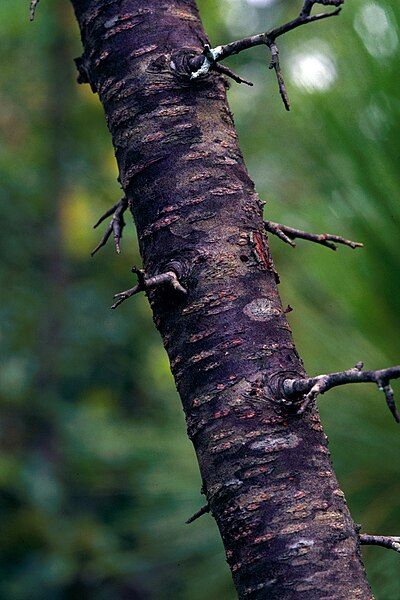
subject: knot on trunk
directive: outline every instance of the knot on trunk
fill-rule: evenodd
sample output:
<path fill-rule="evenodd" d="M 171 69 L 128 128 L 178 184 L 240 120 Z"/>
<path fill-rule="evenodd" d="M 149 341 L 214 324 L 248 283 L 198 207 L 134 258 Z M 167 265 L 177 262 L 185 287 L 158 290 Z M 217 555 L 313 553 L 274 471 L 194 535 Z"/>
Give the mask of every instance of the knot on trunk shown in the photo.
<path fill-rule="evenodd" d="M 269 388 L 271 400 L 276 399 L 275 401 L 278 406 L 286 412 L 291 412 L 290 409 L 294 407 L 294 403 L 289 401 L 286 397 L 284 383 L 287 379 L 298 379 L 304 377 L 303 372 L 292 370 L 285 370 L 283 371 L 278 371 L 271 376 L 266 383 L 266 387 Z M 295 407 L 293 412 L 296 412 Z"/>
<path fill-rule="evenodd" d="M 97 87 L 93 84 L 90 73 L 90 64 L 88 58 L 83 53 L 83 55 L 74 59 L 75 64 L 78 72 L 77 82 L 80 84 L 89 84 L 93 93 L 97 92 Z"/>
<path fill-rule="evenodd" d="M 198 77 L 193 77 L 194 74 L 204 71 L 201 78 L 202 79 L 208 75 L 210 67 L 209 61 L 207 57 L 204 53 L 197 53 L 192 50 L 193 49 L 183 48 L 171 55 L 170 66 L 175 75 L 181 79 L 187 81 L 195 81 Z"/>

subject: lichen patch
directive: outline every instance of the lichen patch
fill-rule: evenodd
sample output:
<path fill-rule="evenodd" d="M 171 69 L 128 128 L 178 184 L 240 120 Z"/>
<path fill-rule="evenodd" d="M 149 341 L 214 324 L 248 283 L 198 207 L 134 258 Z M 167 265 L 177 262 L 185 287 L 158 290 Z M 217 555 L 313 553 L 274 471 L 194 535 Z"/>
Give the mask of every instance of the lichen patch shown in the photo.
<path fill-rule="evenodd" d="M 300 439 L 294 434 L 290 434 L 286 436 L 276 437 L 271 437 L 255 442 L 249 447 L 256 450 L 263 450 L 267 452 L 271 452 L 294 448 L 299 445 Z"/>
<path fill-rule="evenodd" d="M 276 307 L 273 302 L 265 298 L 259 298 L 254 300 L 248 304 L 244 307 L 243 311 L 251 320 L 258 321 L 268 321 L 272 319 L 281 315 L 281 309 Z"/>

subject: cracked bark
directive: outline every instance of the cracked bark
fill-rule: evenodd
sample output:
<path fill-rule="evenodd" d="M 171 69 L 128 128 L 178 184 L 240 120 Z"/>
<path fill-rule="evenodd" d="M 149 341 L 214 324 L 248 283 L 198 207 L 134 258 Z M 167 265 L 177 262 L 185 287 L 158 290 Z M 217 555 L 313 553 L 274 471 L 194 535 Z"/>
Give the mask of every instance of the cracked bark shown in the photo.
<path fill-rule="evenodd" d="M 113 140 L 123 189 L 136 223 L 144 269 L 150 277 L 171 270 L 171 265 L 179 265 L 179 280 L 189 293 L 185 296 L 165 286 L 148 291 L 156 325 L 161 334 L 186 415 L 188 432 L 196 450 L 207 501 L 218 525 L 239 597 L 255 599 L 372 599 L 360 557 L 358 534 L 334 474 L 325 437 L 315 405 L 302 417 L 280 413 L 283 380 L 306 377 L 277 291 L 277 278 L 264 229 L 261 202 L 248 175 L 240 150 L 221 75 L 214 72 L 192 83 L 184 76 L 186 63 L 207 42 L 194 0 L 72 0 L 82 35 L 84 55 L 78 62 L 81 81 L 88 81 L 99 94 Z"/>

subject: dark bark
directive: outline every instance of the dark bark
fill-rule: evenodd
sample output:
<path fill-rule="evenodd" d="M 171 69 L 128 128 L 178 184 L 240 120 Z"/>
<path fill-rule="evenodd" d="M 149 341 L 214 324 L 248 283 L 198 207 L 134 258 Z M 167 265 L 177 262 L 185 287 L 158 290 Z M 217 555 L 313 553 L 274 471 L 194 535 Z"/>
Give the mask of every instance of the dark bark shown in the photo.
<path fill-rule="evenodd" d="M 264 230 L 262 204 L 246 171 L 226 98 L 224 80 L 215 71 L 191 83 L 185 73 L 191 57 L 202 50 L 202 44 L 207 41 L 193 0 L 72 0 L 82 35 L 84 54 L 79 62 L 81 81 L 88 80 L 102 101 L 115 148 L 121 183 L 136 223 L 146 278 L 173 270 L 188 293 L 184 295 L 166 285 L 148 291 L 156 325 L 162 336 L 186 415 L 189 435 L 197 453 L 206 497 L 220 531 L 239 597 L 257 599 L 365 599 L 372 598 L 360 558 L 358 534 L 336 479 L 315 403 L 304 416 L 281 413 L 282 381 L 305 376 L 277 290 L 277 278 Z"/>

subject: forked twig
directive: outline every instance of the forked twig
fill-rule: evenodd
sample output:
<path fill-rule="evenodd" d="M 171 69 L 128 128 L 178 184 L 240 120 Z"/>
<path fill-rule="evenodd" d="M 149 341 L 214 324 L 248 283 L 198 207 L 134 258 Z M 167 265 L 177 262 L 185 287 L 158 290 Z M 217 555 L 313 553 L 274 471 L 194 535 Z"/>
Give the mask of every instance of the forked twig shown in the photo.
<path fill-rule="evenodd" d="M 165 285 L 169 285 L 173 289 L 182 294 L 186 295 L 187 291 L 180 283 L 177 274 L 172 270 L 167 272 L 149 277 L 146 276 L 144 271 L 135 267 L 132 267 L 132 272 L 136 274 L 138 279 L 138 283 L 134 287 L 122 292 L 115 294 L 114 297 L 116 301 L 110 308 L 115 309 L 124 301 L 142 291 L 146 291 L 150 289 Z"/>
<path fill-rule="evenodd" d="M 291 405 L 295 404 L 299 405 L 298 414 L 304 413 L 311 402 L 315 400 L 319 394 L 323 394 L 334 387 L 354 383 L 364 383 L 371 382 L 376 384 L 379 390 L 384 393 L 387 405 L 396 422 L 400 424 L 400 415 L 396 407 L 393 390 L 390 384 L 390 380 L 400 378 L 400 366 L 396 366 L 386 369 L 374 371 L 362 371 L 364 364 L 360 362 L 353 368 L 346 371 L 320 375 L 312 378 L 296 379 L 286 379 L 283 383 L 283 391 L 285 399 L 282 403 Z"/>
<path fill-rule="evenodd" d="M 127 198 L 123 198 L 103 214 L 94 226 L 96 229 L 108 216 L 113 215 L 107 227 L 103 237 L 91 254 L 92 258 L 96 254 L 101 247 L 105 246 L 112 233 L 114 234 L 114 240 L 117 253 L 119 254 L 121 250 L 120 245 L 123 229 L 125 227 L 124 214 L 128 206 L 128 202 Z"/>
<path fill-rule="evenodd" d="M 205 44 L 202 54 L 194 56 L 189 62 L 190 74 L 191 79 L 195 80 L 204 76 L 211 70 L 221 71 L 217 68 L 217 64 L 228 57 L 253 47 L 261 45 L 266 45 L 269 49 L 271 53 L 271 61 L 268 68 L 275 70 L 280 94 L 286 110 L 290 110 L 290 102 L 287 91 L 279 60 L 279 50 L 276 42 L 277 38 L 305 24 L 317 21 L 339 15 L 344 0 L 304 0 L 303 5 L 298 17 L 280 26 L 264 32 L 223 45 L 212 48 Z M 311 12 L 315 4 L 337 7 L 333 11 L 312 15 Z M 238 80 L 242 78 L 237 76 L 232 78 Z M 226 72 L 227 76 L 233 76 Z"/>
<path fill-rule="evenodd" d="M 297 229 L 270 221 L 264 221 L 264 226 L 266 231 L 275 235 L 293 247 L 297 246 L 293 240 L 298 238 L 313 242 L 324 246 L 336 251 L 337 249 L 337 244 L 345 245 L 353 249 L 363 247 L 362 243 L 352 241 L 336 235 L 328 234 L 314 234 Z"/>

